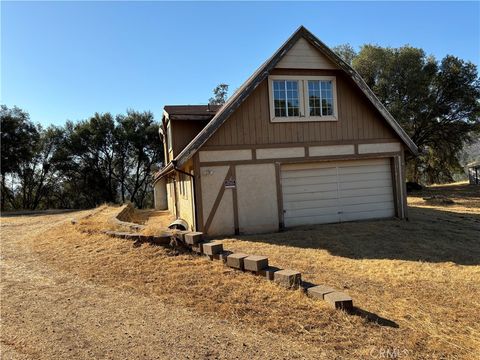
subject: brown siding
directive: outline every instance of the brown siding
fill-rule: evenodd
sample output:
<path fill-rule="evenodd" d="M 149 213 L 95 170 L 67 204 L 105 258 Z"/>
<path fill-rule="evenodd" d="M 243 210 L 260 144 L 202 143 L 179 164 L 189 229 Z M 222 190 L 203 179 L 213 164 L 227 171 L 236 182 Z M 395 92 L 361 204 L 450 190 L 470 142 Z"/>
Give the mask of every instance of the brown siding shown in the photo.
<path fill-rule="evenodd" d="M 329 70 L 279 69 L 275 69 L 271 75 L 335 75 L 337 80 L 337 93 L 338 121 L 323 122 L 275 123 L 270 122 L 268 84 L 268 80 L 264 80 L 257 88 L 205 144 L 207 146 L 246 145 L 255 145 L 278 144 L 309 142 L 336 142 L 375 139 L 396 139 L 396 135 L 381 116 L 351 80 L 339 71 Z"/>
<path fill-rule="evenodd" d="M 172 144 L 173 150 L 173 157 L 168 160 L 170 160 L 179 154 L 192 139 L 204 128 L 208 121 L 194 120 L 196 121 L 180 120 L 172 120 L 172 134 L 173 140 Z"/>

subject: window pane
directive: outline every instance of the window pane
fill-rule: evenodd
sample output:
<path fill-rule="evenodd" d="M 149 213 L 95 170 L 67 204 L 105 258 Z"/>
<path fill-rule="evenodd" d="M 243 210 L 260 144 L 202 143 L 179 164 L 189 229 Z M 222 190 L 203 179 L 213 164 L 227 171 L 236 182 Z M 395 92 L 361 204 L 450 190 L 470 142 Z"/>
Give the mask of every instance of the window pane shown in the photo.
<path fill-rule="evenodd" d="M 333 85 L 332 81 L 314 80 L 309 80 L 308 82 L 309 116 L 326 116 L 333 115 Z"/>
<path fill-rule="evenodd" d="M 299 100 L 298 85 L 298 81 L 274 80 L 273 83 L 273 90 L 274 107 L 275 117 L 299 116 Z"/>
<path fill-rule="evenodd" d="M 290 116 L 299 116 L 299 108 L 298 87 L 298 82 L 296 81 L 286 81 L 287 93 L 287 115 Z"/>
<path fill-rule="evenodd" d="M 320 101 L 321 97 L 320 90 L 320 81 L 316 80 L 310 80 L 309 79 L 308 84 L 309 110 L 309 115 L 312 116 L 321 116 Z"/>

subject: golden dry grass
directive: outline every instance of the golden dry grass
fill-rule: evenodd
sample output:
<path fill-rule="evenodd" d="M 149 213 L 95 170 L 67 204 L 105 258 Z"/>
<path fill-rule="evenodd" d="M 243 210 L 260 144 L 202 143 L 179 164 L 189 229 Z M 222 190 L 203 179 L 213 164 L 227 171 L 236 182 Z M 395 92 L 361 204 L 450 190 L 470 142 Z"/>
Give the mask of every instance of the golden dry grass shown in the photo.
<path fill-rule="evenodd" d="M 109 238 L 97 232 L 117 209 L 104 206 L 97 214 L 72 225 L 68 222 L 50 229 L 44 229 L 27 242 L 37 262 L 59 273 L 66 274 L 96 287 L 114 289 L 125 294 L 125 300 L 119 300 L 118 307 L 122 310 L 132 298 L 146 298 L 179 309 L 187 309 L 204 321 L 211 318 L 227 321 L 230 327 L 242 329 L 236 336 L 240 338 L 244 332 L 260 337 L 265 331 L 267 358 L 289 358 L 295 355 L 300 358 L 378 358 L 385 350 L 407 359 L 473 359 L 480 353 L 480 327 L 478 323 L 480 283 L 480 203 L 477 190 L 462 185 L 458 189 L 428 190 L 453 192 L 457 206 L 464 206 L 469 212 L 421 205 L 422 194 L 410 199 L 410 222 L 393 220 L 338 224 L 299 229 L 276 234 L 256 235 L 221 240 L 227 249 L 268 256 L 272 265 L 301 271 L 305 280 L 337 287 L 351 294 L 360 310 L 357 316 L 329 309 L 324 302 L 309 299 L 299 291 L 288 291 L 260 278 L 228 269 L 220 264 L 188 254 L 176 255 L 167 249 L 145 244 L 135 249 L 129 241 Z M 237 353 L 229 352 L 228 348 L 217 357 L 241 357 Z M 282 344 L 293 350 L 288 354 Z M 257 357 L 247 352 L 245 357 Z"/>

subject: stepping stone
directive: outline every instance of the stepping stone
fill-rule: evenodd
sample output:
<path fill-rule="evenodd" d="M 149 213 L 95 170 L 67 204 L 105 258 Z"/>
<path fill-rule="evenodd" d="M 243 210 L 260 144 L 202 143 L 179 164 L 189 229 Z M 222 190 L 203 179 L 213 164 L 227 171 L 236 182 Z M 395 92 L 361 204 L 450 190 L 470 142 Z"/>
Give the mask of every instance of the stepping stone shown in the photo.
<path fill-rule="evenodd" d="M 197 243 L 196 245 L 192 245 L 191 247 L 192 251 L 198 254 L 202 254 L 203 250 L 202 247 L 203 249 L 203 243 Z"/>
<path fill-rule="evenodd" d="M 267 280 L 274 280 L 274 273 L 282 269 L 280 269 L 276 267 L 269 266 L 257 272 L 258 275 L 266 277 Z"/>
<path fill-rule="evenodd" d="M 238 269 L 243 270 L 244 270 L 244 259 L 249 256 L 249 255 L 241 253 L 233 253 L 235 254 L 228 255 L 227 258 L 227 266 Z"/>
<path fill-rule="evenodd" d="M 224 252 L 214 255 L 214 259 L 219 260 L 220 260 L 224 263 L 228 262 L 227 261 L 227 257 L 233 253 L 230 251 L 222 251 Z"/>
<path fill-rule="evenodd" d="M 184 242 L 190 245 L 195 245 L 202 241 L 203 239 L 203 233 L 199 232 L 189 232 L 185 234 L 184 235 Z"/>
<path fill-rule="evenodd" d="M 301 273 L 297 271 L 291 270 L 279 270 L 274 273 L 274 281 L 278 283 L 278 284 L 287 288 L 295 289 L 299 288 L 299 287 L 301 283 Z"/>
<path fill-rule="evenodd" d="M 252 255 L 245 258 L 244 259 L 244 269 L 250 271 L 257 272 L 264 269 L 268 267 L 268 258 L 264 256 L 263 256 Z"/>
<path fill-rule="evenodd" d="M 219 243 L 204 243 L 203 246 L 203 253 L 206 255 L 212 256 L 223 252 L 223 244 Z"/>
<path fill-rule="evenodd" d="M 335 292 L 328 293 L 324 295 L 324 300 L 330 305 L 336 309 L 348 310 L 352 310 L 353 308 L 353 303 L 352 298 L 348 295 L 342 292 L 337 291 L 333 291 Z"/>
<path fill-rule="evenodd" d="M 183 242 L 186 242 L 185 237 L 185 235 L 191 233 L 190 231 L 186 231 L 183 230 L 175 232 L 175 234 L 174 234 L 176 238 Z"/>
<path fill-rule="evenodd" d="M 314 286 L 307 289 L 307 292 L 309 296 L 320 299 L 324 300 L 324 295 L 337 291 L 333 288 L 325 285 L 317 285 L 319 286 Z"/>

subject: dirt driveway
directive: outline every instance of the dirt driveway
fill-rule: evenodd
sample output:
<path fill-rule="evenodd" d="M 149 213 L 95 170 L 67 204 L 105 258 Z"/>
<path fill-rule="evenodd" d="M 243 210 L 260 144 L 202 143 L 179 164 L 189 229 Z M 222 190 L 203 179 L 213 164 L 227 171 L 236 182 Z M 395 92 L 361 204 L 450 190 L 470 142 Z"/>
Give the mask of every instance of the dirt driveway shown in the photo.
<path fill-rule="evenodd" d="M 32 241 L 51 227 L 64 223 L 69 224 L 71 217 L 79 214 L 38 215 L 2 218 L 1 229 L 1 319 L 2 323 L 1 336 L 2 359 L 154 359 L 210 359 L 236 358 L 241 359 L 264 358 L 322 358 L 322 352 L 291 341 L 289 337 L 244 328 L 213 316 L 202 316 L 188 309 L 167 305 L 153 297 L 142 296 L 135 292 L 99 285 L 65 272 L 54 269 L 38 259 L 32 249 Z"/>

